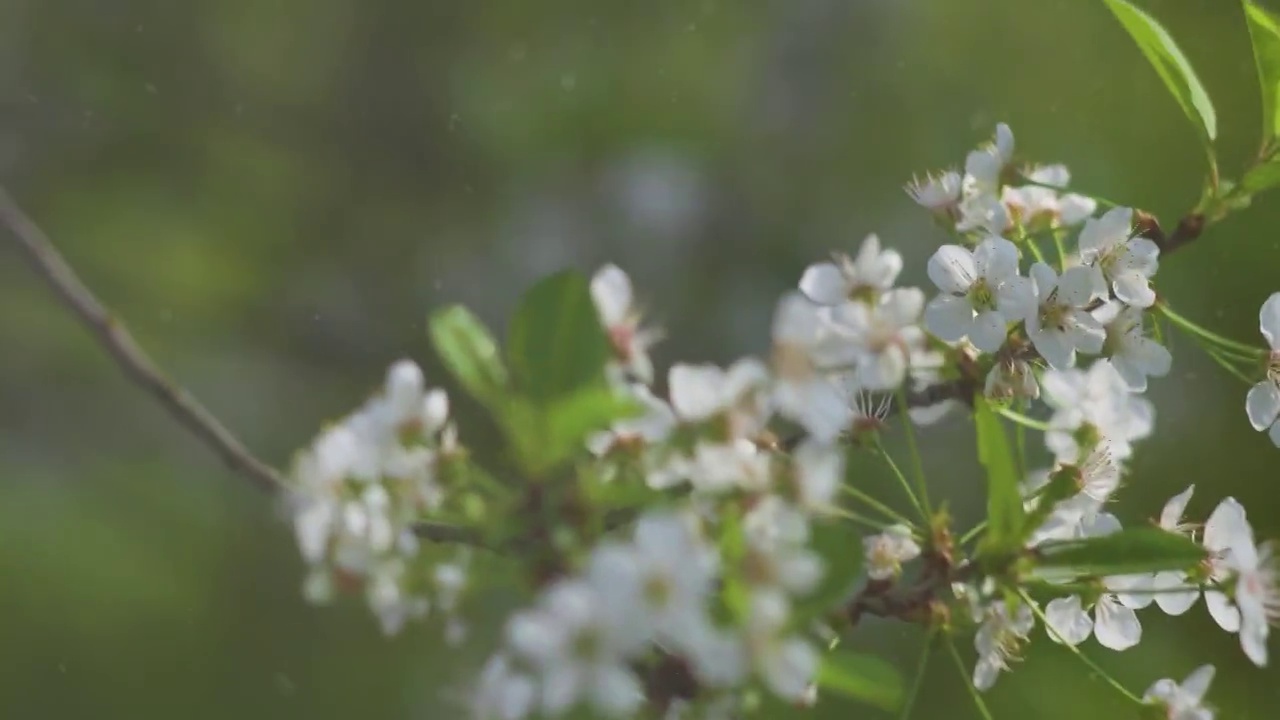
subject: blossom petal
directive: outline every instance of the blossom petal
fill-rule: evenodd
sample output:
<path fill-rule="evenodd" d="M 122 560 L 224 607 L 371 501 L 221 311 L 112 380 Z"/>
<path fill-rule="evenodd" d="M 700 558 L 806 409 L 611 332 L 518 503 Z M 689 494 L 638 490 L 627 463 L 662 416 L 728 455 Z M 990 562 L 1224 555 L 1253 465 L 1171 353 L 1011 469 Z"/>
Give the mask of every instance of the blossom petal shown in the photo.
<path fill-rule="evenodd" d="M 1112 650 L 1121 651 L 1131 648 L 1140 641 L 1142 632 L 1141 625 L 1134 610 L 1104 596 L 1098 603 L 1096 610 L 1097 618 L 1094 628 L 1094 634 L 1100 644 Z"/>
<path fill-rule="evenodd" d="M 633 300 L 632 286 L 629 278 L 625 272 L 615 265 L 610 264 L 600 268 L 591 279 L 590 291 L 603 324 L 607 326 L 617 325 L 625 320 L 630 311 Z"/>
<path fill-rule="evenodd" d="M 1266 667 L 1268 663 L 1268 655 L 1267 642 L 1269 631 L 1265 619 L 1260 623 L 1241 624 L 1240 636 L 1241 646 L 1248 658 L 1258 667 Z"/>
<path fill-rule="evenodd" d="M 1151 288 L 1147 277 L 1135 271 L 1128 271 L 1114 277 L 1112 286 L 1117 298 L 1129 305 L 1136 308 L 1148 308 L 1154 305 L 1156 298 L 1155 291 Z"/>
<path fill-rule="evenodd" d="M 1206 694 L 1215 674 L 1215 667 L 1207 664 L 1197 668 L 1191 672 L 1181 684 L 1181 691 L 1191 699 L 1198 703 Z"/>
<path fill-rule="evenodd" d="M 599 710 L 609 717 L 631 717 L 644 701 L 645 697 L 639 681 L 635 674 L 621 664 L 611 663 L 602 667 L 597 667 L 594 675 L 591 690 L 592 703 Z"/>
<path fill-rule="evenodd" d="M 997 289 L 997 307 L 1009 320 L 1014 321 L 1024 319 L 1036 311 L 1037 300 L 1035 283 L 1032 279 L 1015 275 L 1006 279 Z"/>
<path fill-rule="evenodd" d="M 1185 513 L 1186 508 L 1195 490 L 1195 486 L 1193 483 L 1180 493 L 1172 497 L 1163 508 L 1159 520 L 1159 526 L 1164 529 L 1174 531 L 1179 525 Z"/>
<path fill-rule="evenodd" d="M 695 422 L 710 418 L 724 409 L 721 391 L 724 381 L 724 372 L 714 365 L 698 365 L 678 363 L 669 370 L 669 385 L 672 407 L 682 419 Z"/>
<path fill-rule="evenodd" d="M 1043 301 L 1047 299 L 1057 287 L 1058 281 L 1058 277 L 1053 268 L 1042 262 L 1036 262 L 1030 267 L 1029 274 L 1036 285 L 1039 300 Z"/>
<path fill-rule="evenodd" d="M 924 321 L 926 328 L 940 339 L 950 342 L 958 341 L 970 332 L 974 315 L 972 307 L 966 298 L 948 294 L 940 294 L 928 303 L 924 311 Z"/>
<path fill-rule="evenodd" d="M 1271 440 L 1276 447 L 1280 448 L 1280 423 L 1275 423 L 1270 427 L 1268 435 Z"/>
<path fill-rule="evenodd" d="M 1174 588 L 1185 587 L 1189 581 L 1185 574 L 1177 571 L 1165 571 L 1157 574 L 1153 581 L 1153 588 L 1157 591 L 1154 597 L 1156 603 L 1161 610 L 1167 614 L 1174 616 L 1182 615 L 1193 606 L 1198 599 L 1200 594 L 1194 587 L 1183 592 L 1174 592 Z"/>
<path fill-rule="evenodd" d="M 1263 335 L 1267 340 L 1272 350 L 1280 350 L 1280 292 L 1272 294 L 1264 303 L 1260 311 L 1260 329 Z"/>
<path fill-rule="evenodd" d="M 1074 366 L 1076 358 L 1074 347 L 1068 343 L 1064 334 L 1056 331 L 1037 330 L 1029 327 L 1029 335 L 1035 347 L 1053 368 L 1059 370 L 1065 370 Z"/>
<path fill-rule="evenodd" d="M 933 255 L 927 263 L 927 272 L 929 277 L 942 292 L 961 294 L 966 292 L 978 277 L 973 255 L 969 250 L 957 245 L 942 245 Z"/>
<path fill-rule="evenodd" d="M 1256 431 L 1264 431 L 1275 423 L 1280 414 L 1280 386 L 1269 380 L 1258 383 L 1251 388 L 1246 399 L 1246 411 L 1251 424 Z"/>
<path fill-rule="evenodd" d="M 1094 623 L 1083 608 L 1081 598 L 1077 596 L 1071 596 L 1050 601 L 1045 607 L 1045 616 L 1049 630 L 1048 636 L 1056 642 L 1077 645 L 1087 639 L 1093 630 Z"/>
<path fill-rule="evenodd" d="M 1004 315 L 998 311 L 991 310 L 980 313 L 973 321 L 969 333 L 970 340 L 980 350 L 987 352 L 995 352 L 1003 345 L 1007 336 L 1007 327 Z"/>
<path fill-rule="evenodd" d="M 1206 591 L 1204 595 L 1206 606 L 1214 620 L 1223 630 L 1233 633 L 1239 631 L 1241 623 L 1239 611 L 1225 594 L 1219 591 Z"/>
<path fill-rule="evenodd" d="M 1059 300 L 1073 307 L 1084 307 L 1092 301 L 1105 293 L 1105 283 L 1099 269 L 1091 267 L 1078 266 L 1067 269 L 1059 279 L 1058 286 Z"/>
<path fill-rule="evenodd" d="M 850 288 L 849 283 L 840 269 L 834 264 L 829 262 L 815 264 L 808 266 L 803 274 L 799 284 L 799 289 L 812 301 L 821 305 L 835 305 L 847 300 Z"/>
<path fill-rule="evenodd" d="M 984 278 L 991 284 L 995 286 L 1018 272 L 1018 252 L 1016 246 L 1010 241 L 1000 236 L 993 236 L 985 239 L 978 244 L 973 253 L 973 257 L 977 274 Z"/>

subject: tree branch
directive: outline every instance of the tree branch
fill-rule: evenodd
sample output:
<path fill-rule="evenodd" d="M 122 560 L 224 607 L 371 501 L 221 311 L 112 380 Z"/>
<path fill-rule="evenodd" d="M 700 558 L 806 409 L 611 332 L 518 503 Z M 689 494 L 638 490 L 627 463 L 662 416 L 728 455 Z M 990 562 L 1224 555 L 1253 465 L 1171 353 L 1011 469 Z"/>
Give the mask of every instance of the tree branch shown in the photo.
<path fill-rule="evenodd" d="M 255 457 L 216 417 L 185 389 L 169 380 L 134 339 L 122 322 L 117 319 L 82 281 L 44 232 L 4 189 L 0 187 L 0 219 L 37 274 L 41 276 L 59 299 L 113 358 L 120 369 L 136 384 L 153 396 L 175 419 L 215 452 L 229 468 L 251 481 L 262 490 L 273 493 L 281 491 L 286 484 L 279 471 Z"/>
<path fill-rule="evenodd" d="M 0 221 L 37 274 L 42 277 L 61 303 L 65 305 L 113 359 L 127 377 L 157 400 L 175 420 L 215 453 L 226 466 L 264 491 L 274 495 L 288 492 L 289 488 L 283 473 L 258 458 L 215 416 L 189 392 L 169 379 L 135 340 L 127 328 L 84 283 L 45 233 L 4 188 L 0 186 Z M 435 542 L 451 542 L 478 545 L 484 544 L 472 528 L 424 522 L 413 526 L 416 536 Z"/>

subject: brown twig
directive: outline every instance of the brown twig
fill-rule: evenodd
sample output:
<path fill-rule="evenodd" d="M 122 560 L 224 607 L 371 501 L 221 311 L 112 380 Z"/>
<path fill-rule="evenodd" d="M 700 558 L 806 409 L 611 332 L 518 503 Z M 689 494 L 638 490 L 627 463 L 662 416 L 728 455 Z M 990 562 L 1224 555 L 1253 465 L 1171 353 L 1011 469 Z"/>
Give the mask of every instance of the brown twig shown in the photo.
<path fill-rule="evenodd" d="M 155 398 L 173 418 L 213 451 L 233 472 L 244 477 L 261 490 L 274 495 L 288 492 L 289 488 L 283 473 L 254 455 L 227 427 L 190 393 L 169 378 L 139 345 L 125 326 L 84 283 L 45 233 L 4 188 L 0 187 L 0 224 L 5 227 L 34 270 L 113 359 L 127 377 Z M 415 534 L 426 540 L 481 545 L 483 540 L 474 529 L 436 523 L 420 523 L 414 526 Z"/>

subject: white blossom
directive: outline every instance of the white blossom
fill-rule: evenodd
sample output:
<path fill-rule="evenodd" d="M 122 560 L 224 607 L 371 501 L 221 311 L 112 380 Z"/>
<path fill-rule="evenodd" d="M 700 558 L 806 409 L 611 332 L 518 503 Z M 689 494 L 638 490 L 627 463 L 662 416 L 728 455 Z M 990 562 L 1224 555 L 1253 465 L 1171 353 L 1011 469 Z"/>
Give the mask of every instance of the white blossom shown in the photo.
<path fill-rule="evenodd" d="M 798 293 L 789 293 L 780 300 L 775 311 L 772 328 L 773 350 L 773 401 L 779 413 L 801 424 L 812 436 L 825 441 L 834 440 L 846 426 L 848 410 L 831 375 L 831 368 L 853 362 L 860 352 L 847 333 L 841 334 L 819 314 L 819 309 Z M 861 303 L 846 303 L 860 307 Z"/>
<path fill-rule="evenodd" d="M 1031 607 L 1021 603 L 1011 614 L 1005 601 L 994 601 L 983 612 L 983 620 L 975 636 L 974 642 L 978 657 L 972 678 L 975 687 L 982 692 L 991 688 L 1001 672 L 1010 670 L 1009 663 L 1019 658 L 1018 652 L 1036 623 Z"/>
<path fill-rule="evenodd" d="M 1100 282 L 1108 283 L 1119 300 L 1134 307 L 1147 308 L 1155 304 L 1155 294 L 1150 285 L 1150 279 L 1157 271 L 1159 250 L 1155 242 L 1146 238 L 1132 236 L 1132 209 L 1118 207 L 1110 210 L 1101 217 L 1088 219 L 1081 231 L 1078 242 L 1082 262 L 1100 276 Z"/>
<path fill-rule="evenodd" d="M 1152 684 L 1143 695 L 1144 703 L 1162 708 L 1165 712 L 1168 720 L 1213 720 L 1216 712 L 1204 704 L 1204 699 L 1215 673 L 1213 665 L 1203 665 L 1192 671 L 1181 684 L 1167 678 L 1161 679 Z"/>
<path fill-rule="evenodd" d="M 743 525 L 749 555 L 747 581 L 755 586 L 778 588 L 791 595 L 802 596 L 812 591 L 822 578 L 824 570 L 822 558 L 806 546 L 810 536 L 808 520 L 800 510 L 776 495 L 769 495 L 756 503 L 744 518 Z"/>
<path fill-rule="evenodd" d="M 1032 167 L 1024 176 L 1036 184 L 1017 187 L 1007 186 L 1003 188 L 1001 198 L 1010 216 L 1023 226 L 1044 224 L 1053 227 L 1068 227 L 1078 224 L 1088 218 L 1096 211 L 1097 203 L 1092 198 L 1072 193 L 1060 192 L 1070 183 L 1070 173 L 1063 164 Z"/>
<path fill-rule="evenodd" d="M 820 513 L 831 510 L 835 504 L 837 494 L 844 479 L 845 465 L 845 455 L 841 447 L 809 438 L 802 442 L 792 454 L 791 465 L 798 507 L 811 512 Z"/>
<path fill-rule="evenodd" d="M 1154 408 L 1147 399 L 1129 392 L 1127 385 L 1110 363 L 1104 360 L 1095 362 L 1086 370 L 1073 369 L 1062 371 L 1050 369 L 1042 374 L 1041 383 L 1045 401 L 1055 411 L 1048 421 L 1049 429 L 1045 434 L 1045 443 L 1060 462 L 1075 464 L 1101 440 L 1105 438 L 1113 459 L 1121 461 L 1131 456 L 1133 443 L 1150 435 L 1154 425 Z"/>
<path fill-rule="evenodd" d="M 1160 377 L 1167 375 L 1171 367 L 1172 356 L 1164 346 L 1146 336 L 1144 326 L 1144 311 L 1134 306 L 1111 303 L 1099 312 L 1103 313 L 1106 335 L 1103 352 L 1110 360 L 1113 367 L 1133 392 L 1146 391 L 1149 376 Z"/>
<path fill-rule="evenodd" d="M 1027 316 L 1035 306 L 1035 287 L 1032 281 L 1018 274 L 1018 251 L 1012 242 L 1000 237 L 989 237 L 980 242 L 972 252 L 958 245 L 944 245 L 935 252 L 928 264 L 929 276 L 942 292 L 929 303 L 925 310 L 925 323 L 929 330 L 943 340 L 956 341 L 966 336 L 980 351 L 993 352 L 1004 343 L 1009 323 Z"/>
<path fill-rule="evenodd" d="M 833 256 L 833 261 L 811 265 L 805 271 L 799 283 L 800 290 L 814 303 L 826 306 L 834 306 L 862 296 L 866 292 L 881 292 L 891 289 L 903 265 L 902 257 L 895 249 L 881 249 L 880 240 L 874 233 L 865 238 L 856 256 L 852 258 L 839 252 Z"/>
<path fill-rule="evenodd" d="M 769 403 L 769 372 L 762 363 L 752 358 L 746 358 L 736 362 L 726 370 L 710 364 L 675 364 L 669 372 L 669 386 L 671 405 L 679 419 L 686 422 L 699 423 L 719 419 L 724 420 L 728 438 L 741 438 L 753 436 L 763 429 L 768 419 Z"/>
<path fill-rule="evenodd" d="M 1198 589 L 1194 587 L 1194 581 L 1186 571 L 1169 570 L 1156 573 L 1153 582 L 1153 586 L 1157 593 L 1153 598 L 1161 610 L 1170 615 L 1182 615 L 1196 602 L 1200 594 Z M 1190 484 L 1187 489 L 1171 498 L 1164 506 L 1158 520 L 1158 526 L 1166 531 L 1187 536 L 1192 535 L 1194 526 L 1182 521 L 1186 508 L 1194 492 L 1195 486 Z M 1179 588 L 1188 588 L 1183 592 L 1175 592 Z"/>
<path fill-rule="evenodd" d="M 472 696 L 471 712 L 473 720 L 522 720 L 532 714 L 536 698 L 537 687 L 532 677 L 515 669 L 511 660 L 506 654 L 496 654 L 485 663 Z"/>
<path fill-rule="evenodd" d="M 1268 657 L 1267 647 L 1270 625 L 1280 619 L 1280 566 L 1269 542 L 1256 546 L 1252 528 L 1247 520 L 1244 508 L 1233 498 L 1225 498 L 1216 509 L 1205 526 L 1205 545 L 1215 556 L 1213 579 L 1228 584 L 1233 591 L 1234 614 L 1222 606 L 1225 596 L 1219 591 L 1206 592 L 1206 600 L 1215 619 L 1228 631 L 1233 631 L 1234 618 L 1238 618 L 1238 631 L 1242 647 L 1250 660 L 1260 667 L 1266 666 Z"/>
<path fill-rule="evenodd" d="M 1151 588 L 1149 576 L 1113 576 L 1104 579 L 1105 590 L 1097 599 L 1093 607 L 1093 618 L 1087 613 L 1079 596 L 1058 598 L 1046 604 L 1045 615 L 1049 630 L 1048 635 L 1057 642 L 1078 645 L 1093 634 L 1102 646 L 1121 652 L 1136 645 L 1141 640 L 1142 628 L 1134 610 L 1150 604 L 1150 594 L 1140 592 Z"/>
<path fill-rule="evenodd" d="M 647 384 L 653 380 L 653 367 L 648 350 L 662 338 L 661 330 L 642 327 L 642 313 L 636 308 L 631 281 L 626 273 L 615 265 L 610 264 L 599 269 L 591 279 L 590 290 L 601 322 L 611 342 L 619 367 L 629 372 L 637 379 Z"/>
<path fill-rule="evenodd" d="M 752 593 L 746 631 L 748 648 L 755 668 L 765 686 L 783 700 L 798 701 L 804 698 L 817 673 L 820 657 L 814 645 L 798 635 L 788 632 L 787 628 L 790 618 L 790 606 L 784 594 L 773 590 L 758 590 Z"/>
<path fill-rule="evenodd" d="M 1271 295 L 1260 310 L 1260 329 L 1270 348 L 1267 378 L 1251 387 L 1246 399 L 1246 408 L 1249 420 L 1254 429 L 1258 431 L 1268 431 L 1270 439 L 1276 446 L 1280 448 L 1280 292 Z"/>
<path fill-rule="evenodd" d="M 915 288 L 896 288 L 883 294 L 873 306 L 863 303 L 847 303 L 833 309 L 833 320 L 838 329 L 847 334 L 856 353 L 854 363 L 855 382 L 861 387 L 871 391 L 896 389 L 904 382 L 912 353 L 923 346 L 924 334 L 918 325 L 924 301 L 922 292 Z"/>
<path fill-rule="evenodd" d="M 989 398 L 1005 400 L 1010 399 L 1019 399 L 1032 400 L 1040 397 L 1040 388 L 1030 364 L 1026 361 L 1013 357 L 1000 357 L 992 367 L 984 382 L 984 395 Z"/>
<path fill-rule="evenodd" d="M 960 173 L 953 170 L 946 170 L 938 173 L 926 175 L 923 179 L 915 178 L 905 187 L 906 192 L 918 204 L 934 212 L 947 213 L 958 204 L 963 186 L 963 179 Z"/>
<path fill-rule="evenodd" d="M 863 538 L 863 549 L 867 565 L 867 575 L 873 580 L 889 580 L 901 573 L 901 563 L 912 560 L 921 554 L 921 548 L 912 535 L 911 530 L 904 525 L 899 524 L 888 527 L 884 532 Z"/>
<path fill-rule="evenodd" d="M 625 595 L 626 588 L 602 587 L 580 580 L 561 580 L 544 591 L 536 609 L 519 612 L 507 624 L 507 640 L 512 649 L 535 669 L 542 711 L 551 715 L 561 714 L 583 702 L 589 703 L 600 714 L 611 717 L 628 717 L 640 707 L 644 698 L 640 682 L 625 660 L 645 643 L 644 630 L 632 622 L 628 612 L 634 608 L 636 598 Z"/>
<path fill-rule="evenodd" d="M 1037 262 L 1031 268 L 1030 273 L 1035 282 L 1040 303 L 1026 317 L 1027 332 L 1035 347 L 1051 366 L 1060 370 L 1075 366 L 1077 351 L 1089 354 L 1097 354 L 1102 350 L 1106 335 L 1102 326 L 1085 308 L 1102 295 L 1090 269 L 1082 267 L 1069 268 L 1060 276 L 1046 263 Z"/>

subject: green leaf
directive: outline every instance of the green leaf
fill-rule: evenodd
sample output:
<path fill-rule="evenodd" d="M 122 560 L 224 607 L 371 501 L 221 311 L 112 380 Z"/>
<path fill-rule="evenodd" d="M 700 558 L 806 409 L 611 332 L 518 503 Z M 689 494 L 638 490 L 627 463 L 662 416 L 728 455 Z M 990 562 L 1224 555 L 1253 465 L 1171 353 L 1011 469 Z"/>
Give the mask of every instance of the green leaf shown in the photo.
<path fill-rule="evenodd" d="M 1078 575 L 1116 575 L 1155 572 L 1190 568 L 1205 560 L 1208 555 L 1206 550 L 1185 536 L 1154 527 L 1138 527 L 1103 536 L 1084 539 L 1043 543 L 1037 547 L 1037 567 L 1070 571 Z"/>
<path fill-rule="evenodd" d="M 894 667 L 874 656 L 839 650 L 833 650 L 825 656 L 819 670 L 817 681 L 818 686 L 824 690 L 851 698 L 887 711 L 895 711 L 902 702 L 904 691 L 902 678 Z"/>
<path fill-rule="evenodd" d="M 1207 147 L 1211 147 L 1217 131 L 1216 116 L 1211 100 L 1187 59 L 1167 31 L 1154 19 L 1125 0 L 1104 0 L 1110 9 L 1160 76 L 1166 86 L 1186 115 L 1196 126 Z"/>
<path fill-rule="evenodd" d="M 975 422 L 977 433 L 979 459 L 986 470 L 988 499 L 987 506 L 988 530 L 983 544 L 993 550 L 1007 550 L 1019 544 L 1019 536 L 1024 524 L 1024 510 L 1019 487 L 1019 478 L 1012 449 L 998 415 L 986 399 L 979 397 L 975 404 Z"/>
<path fill-rule="evenodd" d="M 1280 94 L 1280 20 L 1251 0 L 1243 0 L 1243 4 L 1259 78 L 1263 119 L 1263 146 L 1268 148 L 1280 132 L 1280 109 L 1277 105 L 1277 99 Z"/>
<path fill-rule="evenodd" d="M 1250 194 L 1259 192 L 1280 185 L 1280 159 L 1274 159 L 1270 161 L 1253 167 L 1245 174 L 1241 181 L 1242 188 Z"/>
<path fill-rule="evenodd" d="M 567 395 L 601 377 L 611 351 L 611 345 L 600 323 L 586 278 L 576 271 L 569 270 L 552 275 L 539 282 L 525 294 L 510 327 L 507 349 L 510 363 L 518 388 L 535 402 L 547 402 Z"/>
<path fill-rule="evenodd" d="M 506 392 L 508 384 L 507 371 L 502 362 L 494 339 L 483 323 L 464 307 L 455 305 L 434 312 L 429 321 L 429 333 L 437 352 L 450 372 L 472 396 L 491 407 L 496 407 Z"/>
<path fill-rule="evenodd" d="M 587 437 L 593 432 L 607 428 L 615 421 L 634 416 L 642 410 L 638 402 L 602 383 L 578 389 L 568 396 L 553 403 L 546 411 L 545 424 L 546 431 L 544 460 L 549 466 L 557 464 L 582 451 Z"/>

